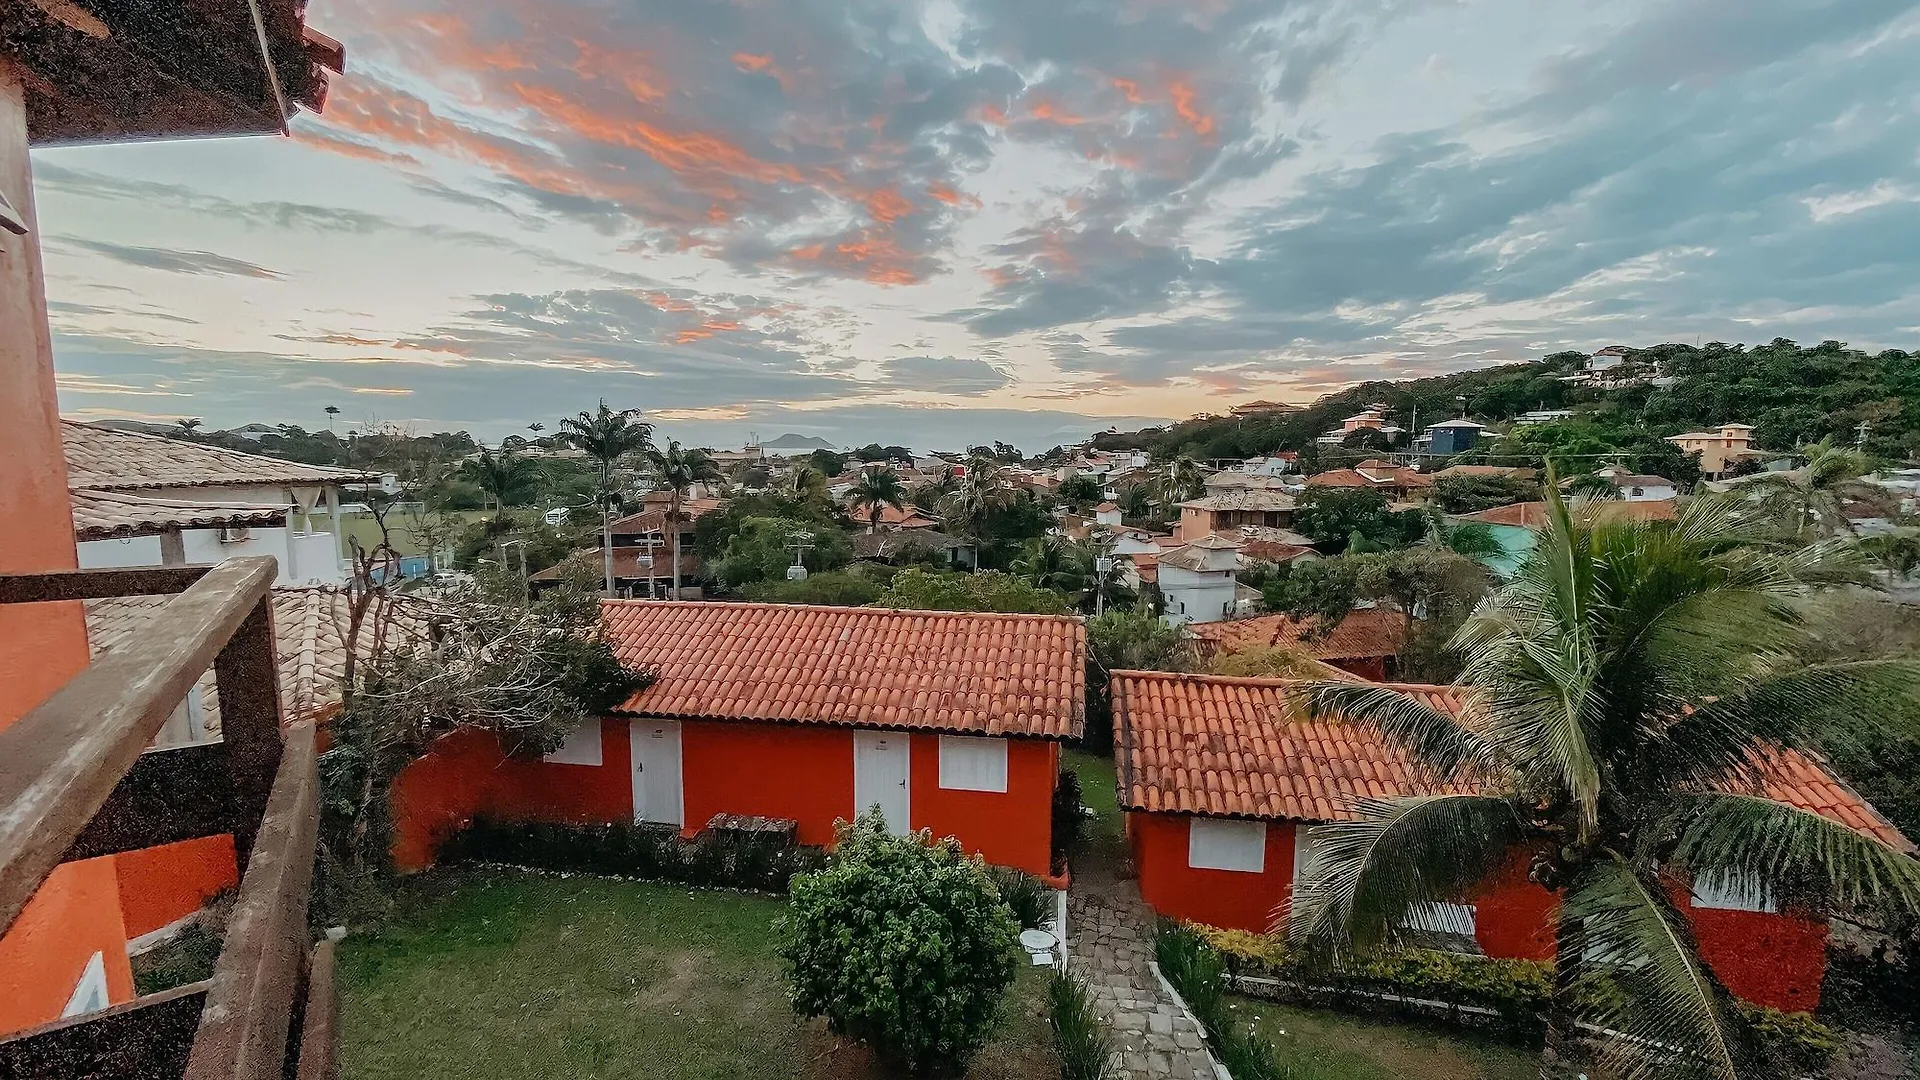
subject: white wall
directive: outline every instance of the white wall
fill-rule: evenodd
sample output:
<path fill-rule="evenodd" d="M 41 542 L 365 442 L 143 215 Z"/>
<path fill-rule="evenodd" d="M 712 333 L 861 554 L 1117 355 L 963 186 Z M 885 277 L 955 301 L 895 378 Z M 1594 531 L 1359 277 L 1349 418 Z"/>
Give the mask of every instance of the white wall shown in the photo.
<path fill-rule="evenodd" d="M 82 569 L 97 569 L 131 567 L 157 566 L 162 564 L 161 541 L 156 535 L 122 539 L 89 540 L 78 543 L 78 566 Z"/>
<path fill-rule="evenodd" d="M 1162 563 L 1158 571 L 1158 584 L 1167 603 L 1162 617 L 1171 624 L 1178 625 L 1190 622 L 1211 622 L 1225 619 L 1235 600 L 1235 577 L 1230 573 L 1190 571 Z"/>

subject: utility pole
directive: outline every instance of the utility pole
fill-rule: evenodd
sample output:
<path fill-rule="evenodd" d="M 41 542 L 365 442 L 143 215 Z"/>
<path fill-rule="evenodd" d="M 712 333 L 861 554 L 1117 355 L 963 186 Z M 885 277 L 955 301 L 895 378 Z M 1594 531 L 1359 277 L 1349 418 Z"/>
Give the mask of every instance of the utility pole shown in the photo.
<path fill-rule="evenodd" d="M 816 546 L 812 534 L 805 532 L 795 532 L 790 534 L 787 546 L 794 550 L 794 563 L 787 569 L 786 578 L 790 581 L 802 581 L 807 579 L 808 573 L 803 561 L 804 552 L 812 549 Z"/>
<path fill-rule="evenodd" d="M 1096 582 L 1096 618 L 1104 613 L 1104 596 L 1106 581 L 1106 575 L 1112 571 L 1114 564 L 1114 560 L 1111 556 L 1101 555 L 1095 557 L 1094 563 Z"/>
<path fill-rule="evenodd" d="M 1856 426 L 1857 437 L 1856 444 L 1856 448 L 1863 450 L 1869 429 L 1869 422 L 1863 421 Z"/>
<path fill-rule="evenodd" d="M 646 569 L 648 573 L 647 579 L 648 599 L 657 599 L 656 575 L 653 570 L 654 563 L 653 550 L 662 544 L 662 540 L 645 534 L 635 545 L 644 549 L 644 554 L 636 557 L 637 565 Z"/>

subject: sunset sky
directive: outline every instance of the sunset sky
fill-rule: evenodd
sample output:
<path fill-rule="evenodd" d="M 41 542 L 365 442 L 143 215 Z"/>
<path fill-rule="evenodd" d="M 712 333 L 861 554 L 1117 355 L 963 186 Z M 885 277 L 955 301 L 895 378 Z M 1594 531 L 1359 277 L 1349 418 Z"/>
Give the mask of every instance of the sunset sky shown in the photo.
<path fill-rule="evenodd" d="M 1104 426 L 1213 410 L 1256 397 L 1303 401 L 1361 378 L 1407 377 L 1620 342 L 1842 338 L 1860 346 L 1920 348 L 1920 5 L 1913 0 L 1268 0 L 313 0 L 309 24 L 346 42 L 349 62 L 324 115 L 299 118 L 292 138 L 45 150 L 34 155 L 63 407 L 70 416 L 202 417 L 215 428 L 253 421 L 325 426 L 324 407 L 430 430 L 463 426 L 491 439 L 607 401 L 648 411 L 670 435 L 719 446 L 787 432 L 942 447 L 1005 437 L 1032 451 Z"/>

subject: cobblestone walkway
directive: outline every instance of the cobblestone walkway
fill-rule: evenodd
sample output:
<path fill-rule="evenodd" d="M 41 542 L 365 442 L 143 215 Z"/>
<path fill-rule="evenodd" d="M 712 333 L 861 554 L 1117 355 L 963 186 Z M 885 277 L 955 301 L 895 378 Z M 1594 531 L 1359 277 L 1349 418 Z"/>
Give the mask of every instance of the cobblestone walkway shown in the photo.
<path fill-rule="evenodd" d="M 1215 1080 L 1212 1059 L 1204 1049 L 1199 1029 L 1171 999 L 1149 966 L 1153 953 L 1151 913 L 1143 906 L 1135 882 L 1118 878 L 1108 867 L 1095 865 L 1077 869 L 1068 899 L 1069 969 L 1085 980 L 1098 1008 L 1111 1020 L 1121 1060 L 1117 1075 L 1132 1080 Z"/>

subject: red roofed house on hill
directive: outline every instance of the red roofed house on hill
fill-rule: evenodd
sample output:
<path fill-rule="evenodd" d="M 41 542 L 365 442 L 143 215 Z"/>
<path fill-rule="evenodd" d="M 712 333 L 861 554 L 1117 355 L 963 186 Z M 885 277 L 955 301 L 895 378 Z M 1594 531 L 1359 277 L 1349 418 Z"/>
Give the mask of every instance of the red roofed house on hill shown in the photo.
<path fill-rule="evenodd" d="M 1353 610 L 1327 633 L 1317 633 L 1316 621 L 1275 614 L 1190 625 L 1189 629 L 1203 655 L 1226 655 L 1261 648 L 1285 648 L 1375 682 L 1392 678 L 1396 657 L 1405 642 L 1408 622 L 1403 612 L 1386 606 Z"/>
<path fill-rule="evenodd" d="M 402 774 L 393 790 L 397 863 L 411 869 L 429 864 L 439 841 L 475 815 L 560 822 L 637 821 L 677 826 L 691 836 L 721 813 L 794 820 L 802 844 L 830 844 L 834 823 L 878 804 L 896 833 L 926 827 L 991 861 L 1045 876 L 1051 871 L 1051 807 L 1063 740 L 1079 737 L 1085 715 L 1085 626 L 1075 617 L 706 602 L 605 601 L 605 629 L 622 660 L 657 676 L 654 682 L 543 760 L 506 757 L 492 735 L 470 731 L 450 735 Z"/>
<path fill-rule="evenodd" d="M 1292 696 L 1290 680 L 1117 671 L 1111 679 L 1119 794 L 1144 900 L 1163 915 L 1223 927 L 1265 932 L 1289 897 L 1312 850 L 1307 825 L 1352 819 L 1354 800 L 1463 791 L 1426 780 L 1412 761 L 1369 729 L 1334 719 L 1310 720 Z M 1785 1010 L 1810 1010 L 1818 1003 L 1828 935 L 1826 924 L 1745 897 L 1703 888 L 1676 899 L 1688 915 L 1703 956 L 1730 991 L 1750 1001 Z M 1452 945 L 1494 957 L 1550 960 L 1553 948 L 1549 917 L 1556 899 L 1516 866 L 1469 905 L 1437 905 L 1412 915 L 1412 928 L 1453 933 Z M 1794 752 L 1760 757 L 1760 780 L 1768 797 L 1830 818 L 1912 852 L 1913 848 L 1886 819 L 1816 760 Z M 1463 687 L 1397 685 L 1428 706 L 1457 715 L 1467 706 Z"/>

